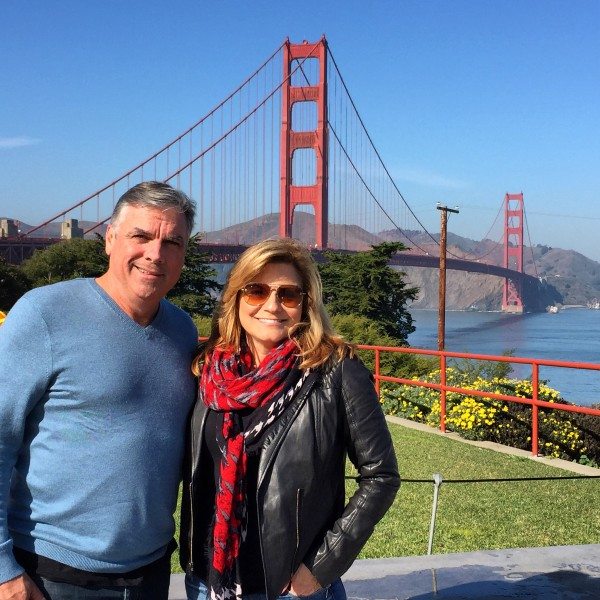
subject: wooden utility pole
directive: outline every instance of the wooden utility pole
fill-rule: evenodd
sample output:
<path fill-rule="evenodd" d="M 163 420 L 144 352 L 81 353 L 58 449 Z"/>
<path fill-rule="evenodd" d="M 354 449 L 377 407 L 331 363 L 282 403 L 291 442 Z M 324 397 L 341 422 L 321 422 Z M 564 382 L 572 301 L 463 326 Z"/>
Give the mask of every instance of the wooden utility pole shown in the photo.
<path fill-rule="evenodd" d="M 438 203 L 437 209 L 441 211 L 441 224 L 440 247 L 439 280 L 439 297 L 438 320 L 438 350 L 444 350 L 445 344 L 445 311 L 446 289 L 446 258 L 447 230 L 448 212 L 453 213 L 459 213 L 458 207 L 451 209 Z"/>

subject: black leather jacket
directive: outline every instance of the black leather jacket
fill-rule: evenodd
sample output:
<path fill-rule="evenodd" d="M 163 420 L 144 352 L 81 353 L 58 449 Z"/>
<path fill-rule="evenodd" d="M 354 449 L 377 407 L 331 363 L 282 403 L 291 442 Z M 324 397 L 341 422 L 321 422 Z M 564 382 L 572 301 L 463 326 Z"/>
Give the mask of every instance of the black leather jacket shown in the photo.
<path fill-rule="evenodd" d="M 272 425 L 263 442 L 259 465 L 257 499 L 259 525 L 267 598 L 272 600 L 283 591 L 301 562 L 307 566 L 322 586 L 326 586 L 341 576 L 351 565 L 378 522 L 393 502 L 400 483 L 394 451 L 388 429 L 368 370 L 357 358 L 346 358 L 329 369 L 317 371 L 318 377 L 308 377 L 284 414 Z M 184 570 L 193 572 L 193 554 L 202 552 L 203 539 L 194 538 L 194 508 L 203 489 L 196 485 L 202 478 L 197 474 L 203 429 L 207 410 L 200 398 L 192 412 L 188 455 L 185 468 L 180 545 L 180 561 Z M 345 506 L 345 465 L 346 453 L 358 470 L 358 489 Z"/>

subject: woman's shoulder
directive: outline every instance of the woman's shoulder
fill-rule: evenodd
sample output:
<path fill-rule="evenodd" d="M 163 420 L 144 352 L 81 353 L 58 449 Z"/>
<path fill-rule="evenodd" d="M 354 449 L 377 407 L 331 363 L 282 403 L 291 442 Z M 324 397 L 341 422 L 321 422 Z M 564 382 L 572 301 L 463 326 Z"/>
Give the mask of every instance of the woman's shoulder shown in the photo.
<path fill-rule="evenodd" d="M 331 359 L 327 364 L 322 367 L 323 371 L 323 377 L 333 381 L 340 380 L 358 375 L 363 376 L 372 377 L 372 374 L 359 357 L 353 353 L 347 353 L 342 357 L 336 357 Z"/>
<path fill-rule="evenodd" d="M 333 358 L 330 362 L 330 366 L 331 370 L 336 370 L 356 367 L 356 366 L 360 365 L 364 367 L 364 365 L 361 360 L 357 355 L 350 352 L 345 352 L 341 357 L 337 356 Z"/>

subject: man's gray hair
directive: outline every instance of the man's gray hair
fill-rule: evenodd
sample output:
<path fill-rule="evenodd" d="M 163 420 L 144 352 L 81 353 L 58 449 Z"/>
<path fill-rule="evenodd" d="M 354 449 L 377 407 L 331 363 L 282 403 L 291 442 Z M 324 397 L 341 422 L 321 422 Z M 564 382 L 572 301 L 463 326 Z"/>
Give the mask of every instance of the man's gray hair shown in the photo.
<path fill-rule="evenodd" d="M 114 208 L 111 218 L 111 225 L 116 226 L 122 211 L 125 206 L 143 207 L 162 209 L 175 209 L 181 212 L 185 216 L 189 236 L 193 230 L 196 207 L 195 202 L 191 199 L 183 192 L 174 188 L 168 184 L 156 181 L 148 181 L 135 185 L 124 193 L 119 199 Z"/>

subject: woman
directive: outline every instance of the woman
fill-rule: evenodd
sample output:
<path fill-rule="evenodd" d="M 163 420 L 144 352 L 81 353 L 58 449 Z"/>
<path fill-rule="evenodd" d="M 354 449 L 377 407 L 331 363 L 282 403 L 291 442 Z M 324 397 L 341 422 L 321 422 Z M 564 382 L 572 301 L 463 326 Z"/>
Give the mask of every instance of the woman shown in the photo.
<path fill-rule="evenodd" d="M 193 364 L 199 378 L 199 398 L 191 418 L 189 456 L 185 469 L 182 513 L 181 558 L 189 600 L 202 600 L 208 593 L 211 598 L 253 597 L 271 600 L 279 596 L 345 599 L 345 593 L 339 577 L 347 570 L 394 499 L 400 482 L 393 447 L 368 369 L 354 356 L 353 348 L 333 332 L 322 302 L 322 287 L 317 268 L 309 252 L 292 239 L 262 241 L 246 250 L 231 270 L 219 305 L 213 333 Z M 358 469 L 358 489 L 345 506 L 344 480 L 346 454 Z"/>

